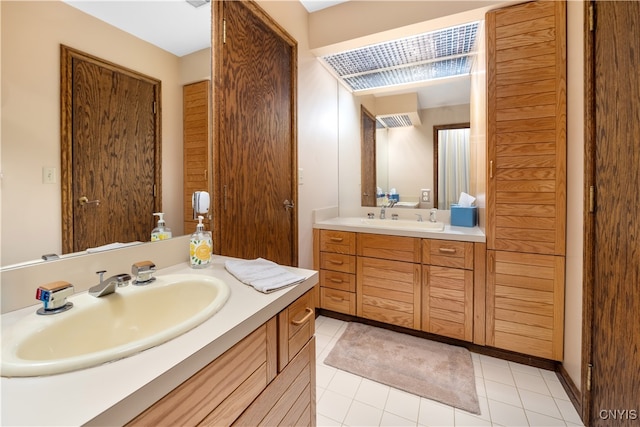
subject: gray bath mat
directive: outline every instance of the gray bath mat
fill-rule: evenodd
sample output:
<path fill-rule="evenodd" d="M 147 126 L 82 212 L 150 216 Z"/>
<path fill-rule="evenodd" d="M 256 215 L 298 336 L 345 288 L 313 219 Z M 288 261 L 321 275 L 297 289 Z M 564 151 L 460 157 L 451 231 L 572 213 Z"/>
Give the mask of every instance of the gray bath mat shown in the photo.
<path fill-rule="evenodd" d="M 467 349 L 362 324 L 351 322 L 347 328 L 324 361 L 325 364 L 347 371 L 378 382 L 476 414 L 481 414 L 475 384 L 474 370 L 470 353 Z"/>

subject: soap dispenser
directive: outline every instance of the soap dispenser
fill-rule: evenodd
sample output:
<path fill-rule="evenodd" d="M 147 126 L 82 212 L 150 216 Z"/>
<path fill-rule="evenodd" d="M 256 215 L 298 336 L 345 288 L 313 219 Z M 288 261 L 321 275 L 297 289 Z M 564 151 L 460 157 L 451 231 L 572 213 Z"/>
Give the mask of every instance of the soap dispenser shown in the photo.
<path fill-rule="evenodd" d="M 212 237 L 210 232 L 204 230 L 204 226 L 202 222 L 204 218 L 203 216 L 197 216 L 199 222 L 196 227 L 196 231 L 191 235 L 190 242 L 190 266 L 193 268 L 205 268 L 211 263 L 212 253 Z"/>
<path fill-rule="evenodd" d="M 164 213 L 159 212 L 157 213 L 153 213 L 154 216 L 158 216 L 159 218 L 157 223 L 157 227 L 152 230 L 151 237 L 151 241 L 154 241 L 170 239 L 172 235 L 170 228 L 165 225 L 164 217 Z"/>

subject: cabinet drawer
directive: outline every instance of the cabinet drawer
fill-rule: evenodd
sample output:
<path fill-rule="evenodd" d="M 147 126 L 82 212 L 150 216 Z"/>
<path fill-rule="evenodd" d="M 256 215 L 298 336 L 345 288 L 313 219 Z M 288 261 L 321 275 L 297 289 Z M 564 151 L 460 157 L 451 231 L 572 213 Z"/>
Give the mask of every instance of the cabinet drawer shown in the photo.
<path fill-rule="evenodd" d="M 355 256 L 350 255 L 336 254 L 338 253 L 321 252 L 320 257 L 320 268 L 326 270 L 339 271 L 348 273 L 355 274 L 356 270 L 356 260 Z"/>
<path fill-rule="evenodd" d="M 356 292 L 356 284 L 355 275 L 349 273 L 339 272 L 327 270 L 320 270 L 320 286 L 323 287 L 350 292 Z"/>
<path fill-rule="evenodd" d="M 359 233 L 358 238 L 357 251 L 359 256 L 416 263 L 420 262 L 420 239 L 411 237 L 393 236 L 373 234 Z"/>
<path fill-rule="evenodd" d="M 286 309 L 281 312 L 278 316 L 279 340 L 279 369 L 282 370 L 286 365 L 300 350 L 309 340 L 314 335 L 315 327 L 315 312 L 313 305 L 312 292 L 310 291 L 299 298 Z"/>
<path fill-rule="evenodd" d="M 342 254 L 355 255 L 356 241 L 356 233 L 343 231 L 327 230 L 320 230 L 320 251 L 338 253 Z"/>
<path fill-rule="evenodd" d="M 322 308 L 329 310 L 352 315 L 356 315 L 356 298 L 355 293 L 322 287 L 320 289 L 320 303 Z"/>
<path fill-rule="evenodd" d="M 425 264 L 434 265 L 471 270 L 473 269 L 473 243 L 469 242 L 465 242 L 442 240 L 422 239 L 422 262 Z"/>

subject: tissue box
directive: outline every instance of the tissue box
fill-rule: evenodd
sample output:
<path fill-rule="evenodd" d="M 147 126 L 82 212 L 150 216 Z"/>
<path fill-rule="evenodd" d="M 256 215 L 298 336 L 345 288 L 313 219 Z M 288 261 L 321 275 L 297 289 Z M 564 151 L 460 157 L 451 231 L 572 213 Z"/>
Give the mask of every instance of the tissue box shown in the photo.
<path fill-rule="evenodd" d="M 476 226 L 477 222 L 477 206 L 465 207 L 459 206 L 455 204 L 451 204 L 451 225 L 454 226 L 472 227 Z"/>

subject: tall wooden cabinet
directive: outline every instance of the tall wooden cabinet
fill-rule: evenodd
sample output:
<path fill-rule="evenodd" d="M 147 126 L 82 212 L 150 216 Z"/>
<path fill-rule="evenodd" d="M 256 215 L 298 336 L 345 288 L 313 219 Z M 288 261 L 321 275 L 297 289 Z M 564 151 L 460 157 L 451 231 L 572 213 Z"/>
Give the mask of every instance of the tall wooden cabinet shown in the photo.
<path fill-rule="evenodd" d="M 487 345 L 556 360 L 562 360 L 566 213 L 566 5 L 564 1 L 536 1 L 492 11 L 487 14 L 488 142 L 487 247 L 488 251 L 487 294 Z"/>
<path fill-rule="evenodd" d="M 192 196 L 195 191 L 210 191 L 209 181 L 210 149 L 210 135 L 211 131 L 210 120 L 210 80 L 205 80 L 183 86 L 183 200 L 184 222 L 184 233 L 192 233 L 196 229 L 197 219 L 193 219 Z M 211 229 L 209 225 L 207 229 Z"/>

